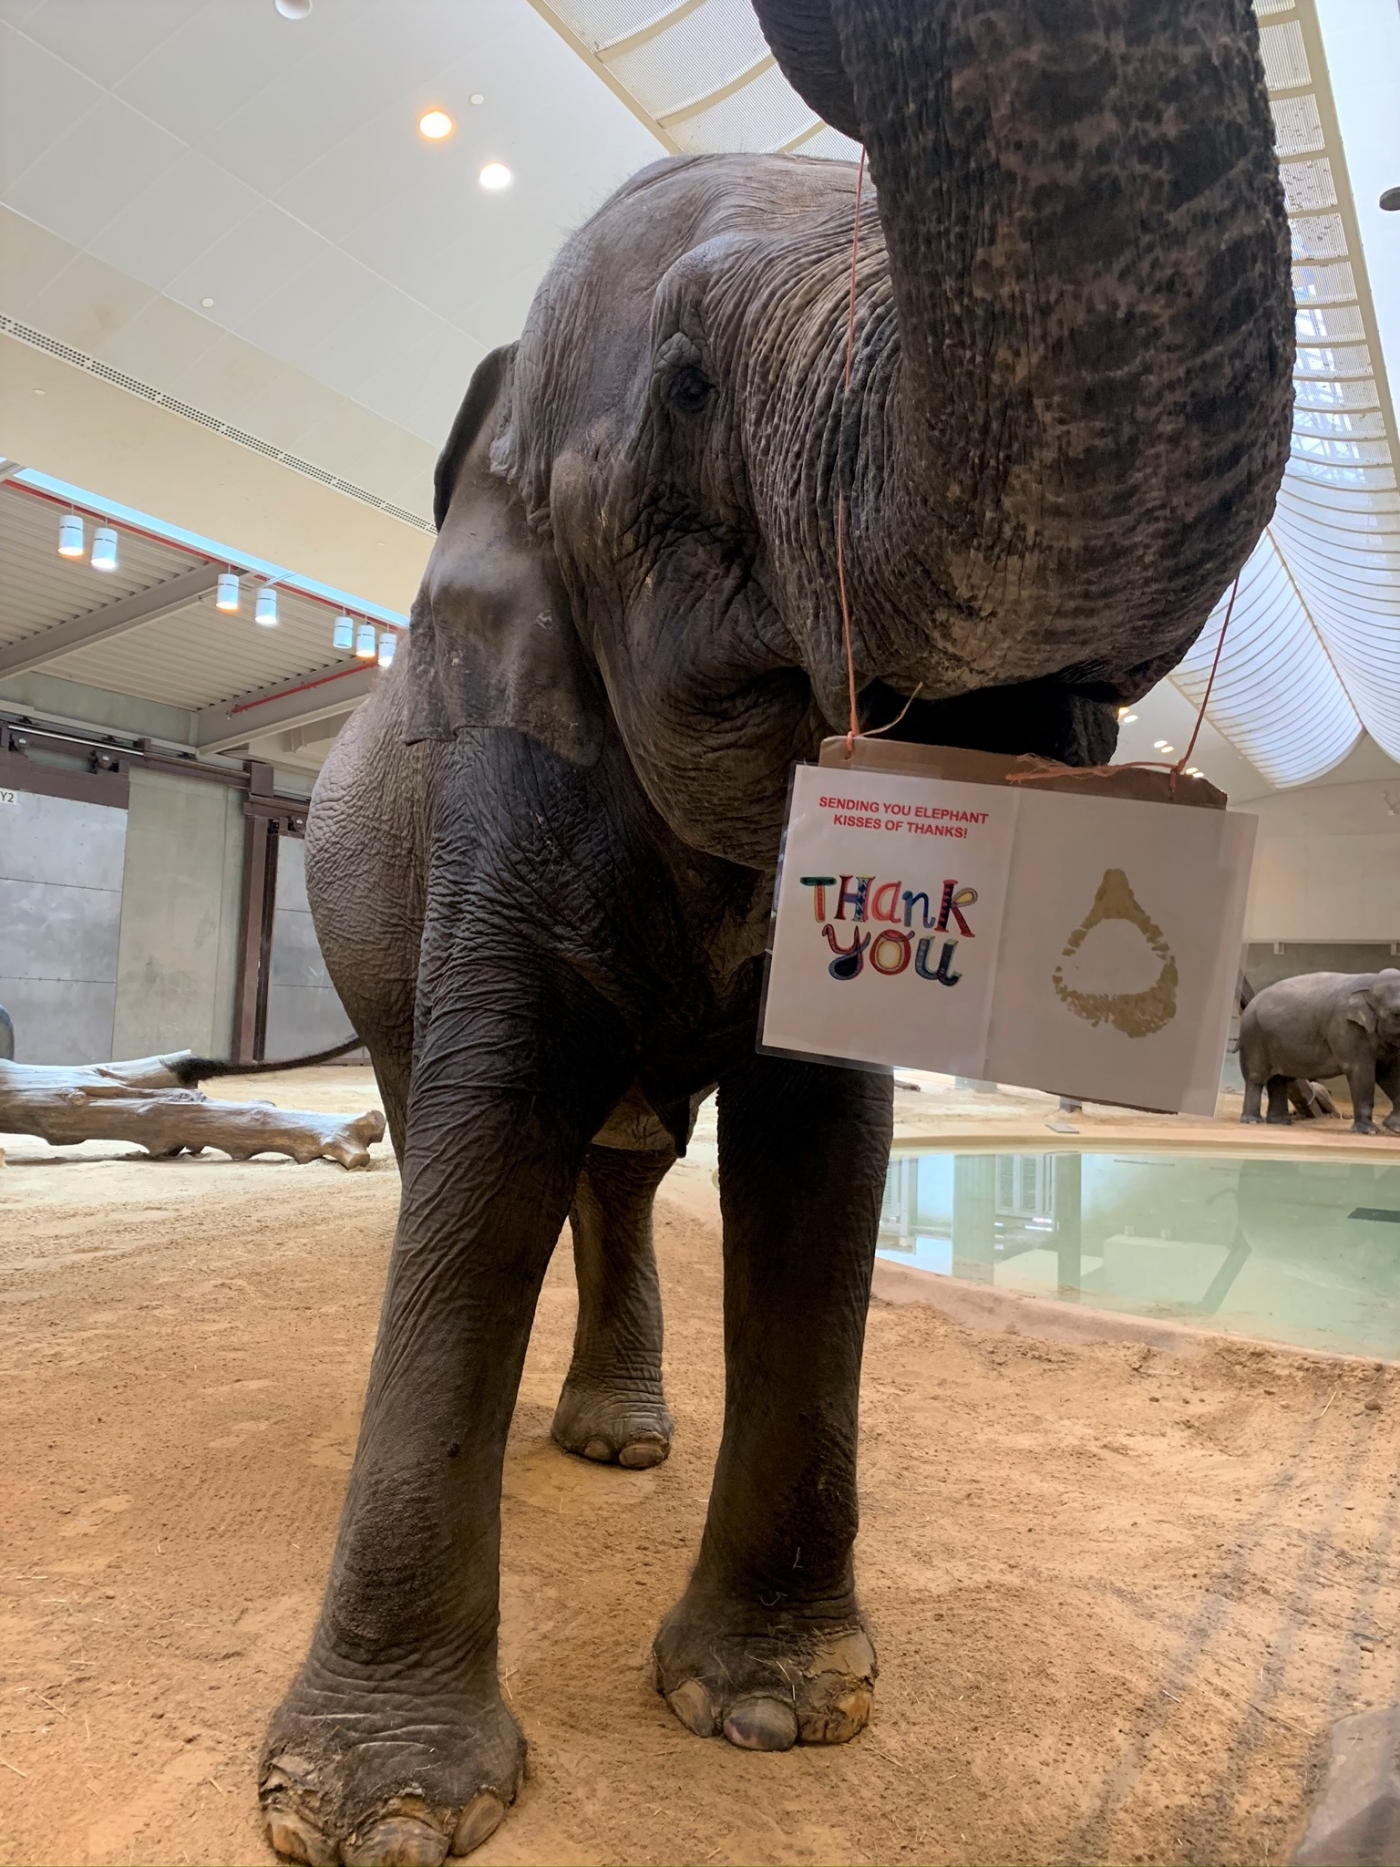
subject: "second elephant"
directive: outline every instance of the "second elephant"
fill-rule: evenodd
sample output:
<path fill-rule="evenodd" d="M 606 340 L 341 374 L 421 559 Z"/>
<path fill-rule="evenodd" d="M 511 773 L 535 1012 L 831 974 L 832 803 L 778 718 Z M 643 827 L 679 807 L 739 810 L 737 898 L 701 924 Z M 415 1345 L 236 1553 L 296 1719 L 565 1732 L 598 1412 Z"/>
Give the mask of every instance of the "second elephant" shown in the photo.
<path fill-rule="evenodd" d="M 1400 969 L 1367 974 L 1311 973 L 1280 981 L 1261 990 L 1246 1007 L 1240 1023 L 1239 1056 L 1246 1086 L 1242 1122 L 1259 1122 L 1263 1088 L 1269 1087 L 1269 1122 L 1288 1122 L 1288 1080 L 1345 1076 L 1351 1093 L 1354 1132 L 1377 1133 L 1372 1115 L 1377 1085 L 1393 1104 L 1383 1126 L 1390 1133 L 1400 1132 Z"/>

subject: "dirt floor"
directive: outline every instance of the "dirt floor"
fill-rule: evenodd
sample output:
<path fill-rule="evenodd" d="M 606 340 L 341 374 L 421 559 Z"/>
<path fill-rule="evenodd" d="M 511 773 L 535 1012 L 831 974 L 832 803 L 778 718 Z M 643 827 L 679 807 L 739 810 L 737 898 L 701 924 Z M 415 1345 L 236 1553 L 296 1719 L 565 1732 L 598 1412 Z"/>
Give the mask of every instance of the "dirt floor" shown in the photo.
<path fill-rule="evenodd" d="M 863 1402 L 861 1588 L 882 1663 L 873 1727 L 850 1747 L 756 1756 L 686 1734 L 646 1683 L 651 1630 L 682 1586 L 699 1533 L 721 1417 L 719 1257 L 707 1127 L 659 1205 L 658 1247 L 667 1308 L 667 1376 L 678 1429 L 671 1461 L 650 1473 L 593 1467 L 555 1451 L 547 1432 L 570 1341 L 574 1302 L 566 1252 L 550 1271 L 522 1388 L 504 1482 L 503 1666 L 506 1688 L 531 1744 L 530 1776 L 512 1817 L 473 1859 L 488 1862 L 1277 1862 L 1287 1858 L 1334 1718 L 1395 1699 L 1400 1371 L 1182 1336 L 1171 1354 L 1134 1342 L 1063 1343 L 959 1327 L 933 1308 L 875 1303 Z M 144 1161 L 114 1146 L 64 1151 L 12 1138 L 0 1177 L 0 1549 L 0 1861 L 264 1863 L 252 1788 L 257 1743 L 312 1623 L 350 1457 L 395 1210 L 398 1177 L 383 1148 L 368 1174 L 270 1161 Z M 900 1099 L 907 1130 L 952 1127 L 1042 1136 L 1055 1104 L 1023 1098 L 1016 1109 L 928 1088 Z M 286 1103 L 359 1110 L 374 1099 L 363 1071 L 325 1071 L 258 1090 Z"/>

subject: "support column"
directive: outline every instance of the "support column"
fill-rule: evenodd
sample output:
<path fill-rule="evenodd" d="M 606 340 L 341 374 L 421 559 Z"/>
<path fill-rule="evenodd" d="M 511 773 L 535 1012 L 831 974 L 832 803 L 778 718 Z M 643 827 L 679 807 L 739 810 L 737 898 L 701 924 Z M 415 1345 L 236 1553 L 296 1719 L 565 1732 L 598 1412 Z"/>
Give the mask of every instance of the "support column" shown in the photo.
<path fill-rule="evenodd" d="M 273 918 L 275 909 L 278 825 L 267 807 L 273 795 L 273 767 L 261 761 L 251 760 L 246 763 L 250 788 L 245 803 L 245 836 L 232 1052 L 235 1062 L 261 1062 L 265 1056 L 267 1010 Z"/>

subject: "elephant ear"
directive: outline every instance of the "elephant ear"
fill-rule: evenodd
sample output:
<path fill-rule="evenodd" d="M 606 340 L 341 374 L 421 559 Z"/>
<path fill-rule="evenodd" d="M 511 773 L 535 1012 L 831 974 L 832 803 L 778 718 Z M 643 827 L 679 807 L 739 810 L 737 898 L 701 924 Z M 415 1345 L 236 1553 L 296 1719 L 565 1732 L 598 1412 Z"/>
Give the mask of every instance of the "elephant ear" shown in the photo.
<path fill-rule="evenodd" d="M 1347 1020 L 1358 1024 L 1369 1034 L 1375 1034 L 1377 1026 L 1376 1014 L 1369 990 L 1359 989 L 1351 993 L 1347 1002 Z"/>
<path fill-rule="evenodd" d="M 465 728 L 514 729 L 576 764 L 591 765 L 602 751 L 605 717 L 601 688 L 576 633 L 551 544 L 529 530 L 521 502 L 507 481 L 491 472 L 490 448 L 508 413 L 515 346 L 495 350 L 478 366 L 436 468 L 434 514 L 439 533 L 414 610 L 408 657 L 407 741 L 449 740 Z"/>

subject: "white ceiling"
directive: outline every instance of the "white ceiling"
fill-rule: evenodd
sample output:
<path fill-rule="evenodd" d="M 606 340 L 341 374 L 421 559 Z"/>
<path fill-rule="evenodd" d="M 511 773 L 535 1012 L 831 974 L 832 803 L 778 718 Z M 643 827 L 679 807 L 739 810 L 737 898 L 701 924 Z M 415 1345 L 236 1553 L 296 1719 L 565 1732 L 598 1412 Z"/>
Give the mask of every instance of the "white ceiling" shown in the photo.
<path fill-rule="evenodd" d="M 430 511 L 430 468 L 475 364 L 488 349 L 517 335 L 537 281 L 562 238 L 626 176 L 661 152 L 657 142 L 522 0 L 320 0 L 304 21 L 284 20 L 268 0 L 0 0 L 0 311 L 169 395 L 420 515 Z M 445 143 L 426 143 L 415 124 L 430 105 L 448 110 L 458 127 Z M 491 159 L 515 171 L 510 189 L 488 194 L 476 178 Z"/>
<path fill-rule="evenodd" d="M 430 509 L 430 468 L 473 366 L 488 347 L 516 336 L 538 280 L 563 237 L 625 177 L 666 148 L 787 147 L 838 155 L 849 147 L 793 97 L 763 47 L 748 0 L 318 0 L 307 20 L 285 21 L 268 0 L 0 0 L 0 314 L 97 371 L 326 480 L 333 476 L 420 523 Z M 1199 757 L 1261 774 L 1255 789 L 1316 780 L 1371 740 L 1400 756 L 1400 510 L 1384 352 L 1400 341 L 1400 216 L 1374 210 L 1377 187 L 1400 181 L 1390 100 L 1400 91 L 1400 9 L 1365 0 L 1256 0 L 1286 160 L 1300 293 L 1316 321 L 1300 367 L 1299 432 L 1277 519 L 1243 576 Z M 1223 608 L 1175 677 L 1167 713 L 1202 694 Z M 458 127 L 447 143 L 426 144 L 415 125 L 428 106 L 449 110 Z M 515 171 L 511 189 L 491 195 L 476 180 L 489 159 Z M 138 630 L 108 651 L 116 658 L 139 647 Z"/>

